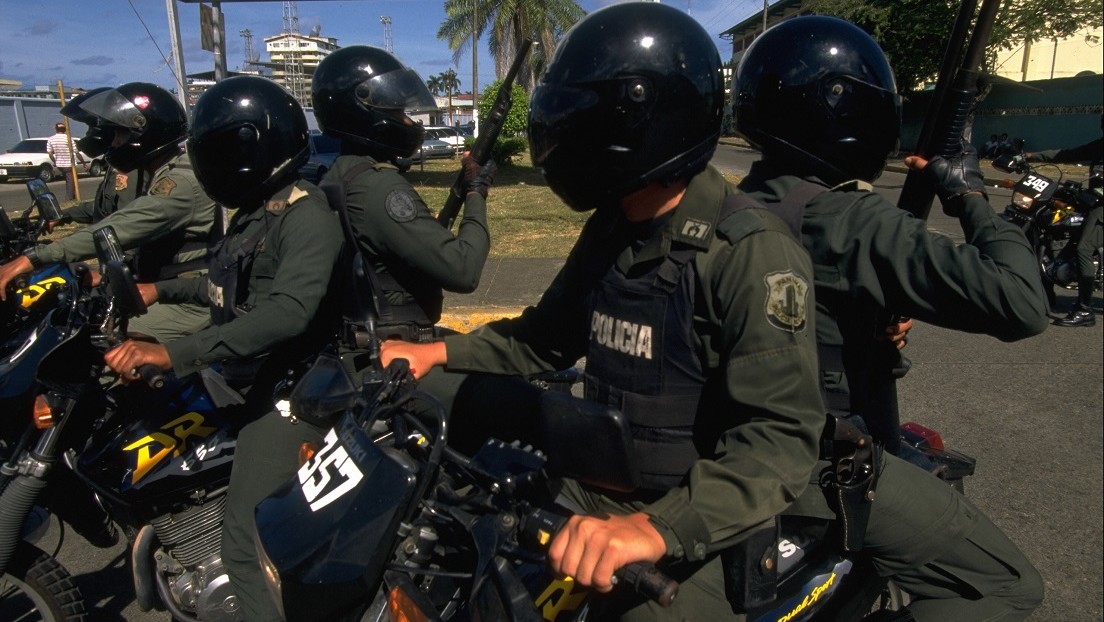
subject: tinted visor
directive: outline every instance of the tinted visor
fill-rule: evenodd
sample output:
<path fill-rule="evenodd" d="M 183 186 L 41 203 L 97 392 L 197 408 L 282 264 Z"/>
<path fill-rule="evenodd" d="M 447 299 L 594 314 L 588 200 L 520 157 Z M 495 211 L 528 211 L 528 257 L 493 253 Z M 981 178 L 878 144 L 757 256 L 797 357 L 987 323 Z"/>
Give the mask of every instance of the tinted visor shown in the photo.
<path fill-rule="evenodd" d="M 391 71 L 374 77 L 356 86 L 356 98 L 365 106 L 416 113 L 437 109 L 437 104 L 431 93 L 416 72 L 410 69 Z"/>
<path fill-rule="evenodd" d="M 125 97 L 114 88 L 92 96 L 79 104 L 81 109 L 107 123 L 131 130 L 140 133 L 145 129 L 147 121 L 141 110 L 151 104 L 148 97 L 140 95 L 133 102 Z"/>

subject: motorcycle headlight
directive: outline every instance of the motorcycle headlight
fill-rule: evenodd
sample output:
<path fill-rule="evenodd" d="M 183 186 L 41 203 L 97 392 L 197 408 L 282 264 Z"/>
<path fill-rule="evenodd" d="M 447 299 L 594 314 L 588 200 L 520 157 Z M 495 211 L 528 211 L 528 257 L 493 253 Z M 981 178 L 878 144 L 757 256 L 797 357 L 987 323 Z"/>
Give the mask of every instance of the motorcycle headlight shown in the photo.
<path fill-rule="evenodd" d="M 258 534 L 255 533 L 254 537 L 255 547 L 269 593 L 274 600 L 277 609 L 280 615 L 281 619 L 286 619 L 283 605 L 282 590 L 282 586 L 279 571 L 270 559 L 266 552 Z"/>
<path fill-rule="evenodd" d="M 1026 210 L 1030 209 L 1034 202 L 1034 198 L 1020 193 L 1013 193 L 1012 198 L 1012 204 L 1017 208 L 1021 210 Z"/>

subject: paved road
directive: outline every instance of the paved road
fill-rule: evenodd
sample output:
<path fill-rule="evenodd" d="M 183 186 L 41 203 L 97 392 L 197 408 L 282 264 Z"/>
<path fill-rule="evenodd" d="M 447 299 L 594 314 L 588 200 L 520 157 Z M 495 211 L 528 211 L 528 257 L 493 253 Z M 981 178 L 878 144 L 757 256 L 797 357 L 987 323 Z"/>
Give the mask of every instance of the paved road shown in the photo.
<path fill-rule="evenodd" d="M 903 417 L 941 430 L 948 446 L 978 458 L 978 474 L 967 482 L 967 495 L 1025 550 L 1043 574 L 1047 589 L 1046 601 L 1031 621 L 1104 619 L 1104 541 L 1104 468 L 1102 379 L 1104 375 L 1104 321 L 1091 328 L 1052 328 L 1034 338 L 1008 345 L 988 337 L 953 332 L 921 324 L 912 332 L 907 352 L 915 365 L 900 385 Z M 74 574 L 98 621 L 165 621 L 169 617 L 162 613 L 141 613 L 133 603 L 126 553 L 121 545 L 105 551 L 93 549 L 69 531 L 59 558 Z M 755 153 L 723 145 L 714 162 L 732 172 L 745 172 Z M 517 292 L 518 304 L 534 300 L 557 267 L 544 262 L 538 277 Z M 962 241 L 958 224 L 934 208 L 929 227 Z M 893 199 L 904 177 L 889 172 L 879 182 L 879 191 Z M 994 190 L 991 201 L 1000 210 L 1008 199 L 1007 191 Z M 509 272 L 510 261 L 491 261 L 486 269 Z M 1072 305 L 1072 294 L 1062 292 L 1059 305 Z M 56 540 L 56 528 L 43 543 L 48 549 Z M 459 299 L 450 299 L 445 306 L 458 306 Z M 0 187 L 0 205 L 5 203 Z"/>

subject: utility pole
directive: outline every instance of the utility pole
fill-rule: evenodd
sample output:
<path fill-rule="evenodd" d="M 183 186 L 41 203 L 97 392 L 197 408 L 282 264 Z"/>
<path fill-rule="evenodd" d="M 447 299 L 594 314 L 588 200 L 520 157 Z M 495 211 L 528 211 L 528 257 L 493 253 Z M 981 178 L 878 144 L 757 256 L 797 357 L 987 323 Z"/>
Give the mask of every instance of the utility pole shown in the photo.
<path fill-rule="evenodd" d="M 393 54 L 392 22 L 390 16 L 380 16 L 380 22 L 384 27 L 384 47 L 386 51 Z"/>
<path fill-rule="evenodd" d="M 172 50 L 172 57 L 175 67 L 174 76 L 176 84 L 177 97 L 182 104 L 185 110 L 189 110 L 188 98 L 186 84 L 186 77 L 177 11 L 176 10 L 176 0 L 165 0 L 167 16 L 169 24 L 170 43 Z"/>

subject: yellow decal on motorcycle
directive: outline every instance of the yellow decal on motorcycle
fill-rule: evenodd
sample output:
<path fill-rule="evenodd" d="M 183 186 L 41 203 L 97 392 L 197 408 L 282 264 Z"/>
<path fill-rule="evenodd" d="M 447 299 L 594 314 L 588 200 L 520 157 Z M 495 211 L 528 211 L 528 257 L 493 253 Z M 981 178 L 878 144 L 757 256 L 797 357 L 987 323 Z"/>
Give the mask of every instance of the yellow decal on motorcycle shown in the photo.
<path fill-rule="evenodd" d="M 177 456 L 181 455 L 189 436 L 205 437 L 216 431 L 216 427 L 203 426 L 204 418 L 198 412 L 189 412 L 166 424 L 158 431 L 150 434 L 124 447 L 124 451 L 137 450 L 137 463 L 132 474 L 132 485 L 143 479 L 155 467 L 171 453 Z M 155 454 L 152 450 L 156 447 L 160 447 Z"/>
<path fill-rule="evenodd" d="M 576 584 L 570 576 L 552 581 L 534 603 L 540 609 L 543 619 L 550 622 L 554 622 L 562 613 L 574 611 L 582 605 L 589 591 L 582 589 L 575 590 Z"/>
<path fill-rule="evenodd" d="M 796 607 L 786 615 L 778 619 L 778 622 L 788 622 L 794 618 L 817 601 L 833 584 L 836 578 L 836 573 L 833 572 L 824 583 L 813 588 Z"/>
<path fill-rule="evenodd" d="M 20 304 L 23 308 L 27 308 L 31 306 L 47 291 L 55 287 L 64 285 L 66 281 L 63 277 L 55 276 L 37 282 L 17 291 L 17 293 L 20 297 Z"/>

